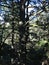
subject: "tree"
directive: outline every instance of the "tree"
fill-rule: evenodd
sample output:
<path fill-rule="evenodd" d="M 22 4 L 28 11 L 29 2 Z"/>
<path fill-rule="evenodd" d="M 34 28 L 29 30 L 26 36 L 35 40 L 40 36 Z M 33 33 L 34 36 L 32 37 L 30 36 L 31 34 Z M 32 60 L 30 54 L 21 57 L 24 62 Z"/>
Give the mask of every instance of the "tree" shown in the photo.
<path fill-rule="evenodd" d="M 48 36 L 47 35 L 46 31 L 47 33 L 49 28 L 47 22 L 48 18 L 45 18 L 45 13 L 47 13 L 48 12 L 46 6 L 47 8 L 46 4 L 45 7 L 44 5 L 41 7 L 39 7 L 31 5 L 30 2 L 32 1 L 28 0 L 9 0 L 11 1 L 7 0 L 9 1 L 4 0 L 3 2 L 2 0 L 1 8 L 3 8 L 4 13 L 5 11 L 4 16 L 4 24 L 0 25 L 3 27 L 1 27 L 2 31 L 2 37 L 3 35 L 2 39 L 2 43 L 4 43 L 0 46 L 2 46 L 1 51 L 1 52 L 5 52 L 3 54 L 5 58 L 6 54 L 9 58 L 10 57 L 11 62 L 10 63 L 10 64 L 17 65 L 31 65 L 31 63 L 35 65 L 39 64 L 38 65 L 42 63 L 39 63 L 43 61 L 42 60 L 44 56 L 43 57 L 44 53 L 47 58 L 46 54 L 45 47 L 44 47 L 47 42 L 48 38 L 44 36 Z M 33 12 L 33 15 L 32 15 L 31 11 L 29 14 L 28 9 L 33 7 L 34 8 L 38 9 L 37 10 L 37 12 Z M 31 16 L 35 16 L 34 17 L 30 22 L 30 18 L 33 18 Z M 8 43 L 8 45 L 6 41 L 10 41 Z M 29 5 L 30 3 L 31 6 L 30 8 Z M 7 63 L 5 62 L 3 63 L 7 64 L 9 61 Z M 4 58 L 3 59 L 1 55 L 2 61 Z M 47 4 L 45 2 L 43 3 Z M 8 54 L 5 53 L 6 51 L 7 53 Z M 7 25 L 8 23 L 8 27 Z M 36 63 L 38 64 L 35 64 Z"/>
<path fill-rule="evenodd" d="M 23 3 L 21 1 L 19 2 L 18 0 L 17 2 L 14 2 L 14 0 L 11 1 L 8 1 L 8 4 L 6 0 L 5 1 L 3 1 L 4 4 L 1 4 L 1 6 L 3 6 L 5 9 L 7 9 L 8 11 L 5 11 L 5 14 L 4 14 L 4 20 L 6 21 L 4 23 L 5 23 L 4 25 L 4 28 L 5 30 L 4 31 L 7 32 L 6 30 L 7 28 L 9 34 L 6 34 L 4 40 L 3 40 L 3 43 L 5 43 L 6 39 L 7 39 L 11 37 L 11 42 L 12 44 L 11 44 L 13 47 L 12 48 L 15 49 L 14 51 L 15 51 L 15 54 L 18 53 L 18 55 L 20 55 L 19 61 L 20 60 L 20 64 L 25 63 L 25 57 L 26 57 L 26 54 L 25 53 L 26 53 L 26 44 L 28 39 L 28 35 L 29 35 L 29 33 L 28 30 L 29 28 L 28 28 L 29 23 L 27 23 L 27 20 L 28 20 L 28 10 L 26 11 L 27 12 L 27 14 L 25 19 L 25 4 L 26 2 L 23 2 Z M 18 34 L 14 32 L 17 31 L 19 34 L 18 33 L 19 37 L 18 37 L 19 38 L 19 41 L 17 40 L 17 41 L 15 41 L 15 34 Z M 17 42 L 19 44 L 19 52 L 17 52 L 17 49 L 15 49 L 15 44 L 17 45 Z M 6 27 L 6 25 L 5 25 L 6 23 L 9 23 L 9 26 L 8 27 Z M 27 5 L 26 6 L 28 6 L 29 5 L 29 2 L 27 1 Z M 24 10 L 22 9 L 22 6 L 24 6 Z M 16 60 L 16 57 L 15 57 L 14 61 L 16 63 L 15 60 Z M 21 16 L 21 14 L 20 13 L 23 13 L 23 15 Z M 3 33 L 3 36 L 5 33 Z M 8 12 L 7 14 L 6 12 Z M 11 30 L 11 32 L 9 32 Z M 23 40 L 22 40 L 23 37 Z M 10 52 L 13 53 L 13 52 Z M 4 5 L 4 4 L 6 4 Z M 21 23 L 23 23 L 21 24 Z M 13 35 L 11 36 L 11 35 Z M 3 45 L 5 45 L 3 44 Z M 11 51 L 13 51 L 11 50 Z M 20 51 L 22 51 L 20 52 Z M 14 56 L 16 56 L 14 55 Z M 27 24 L 26 24 L 27 23 Z M 10 36 L 10 37 L 9 36 Z M 5 49 L 4 49 L 5 50 Z M 13 55 L 13 54 L 12 54 Z M 14 57 L 13 57 L 14 58 Z M 22 62 L 23 61 L 23 62 Z"/>

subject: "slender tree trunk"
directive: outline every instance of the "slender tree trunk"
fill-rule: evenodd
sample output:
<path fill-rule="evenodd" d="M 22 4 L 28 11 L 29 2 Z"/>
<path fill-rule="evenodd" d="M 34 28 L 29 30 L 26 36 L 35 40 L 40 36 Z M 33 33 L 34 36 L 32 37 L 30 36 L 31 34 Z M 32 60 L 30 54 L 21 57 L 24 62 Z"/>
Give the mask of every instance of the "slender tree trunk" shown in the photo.
<path fill-rule="evenodd" d="M 28 28 L 29 23 L 26 24 L 27 20 L 25 18 L 25 0 L 21 1 L 23 0 L 21 0 L 20 5 L 21 6 L 20 9 L 20 13 L 21 23 L 23 24 L 19 25 L 19 36 L 20 34 L 19 43 L 21 52 L 20 53 L 20 63 L 23 64 L 21 65 L 26 64 L 26 45 L 28 38 L 29 33 L 28 35 L 29 31 L 28 33 L 29 27 Z M 27 12 L 28 14 L 28 10 L 27 8 Z M 27 16 L 28 18 L 28 15 Z"/>

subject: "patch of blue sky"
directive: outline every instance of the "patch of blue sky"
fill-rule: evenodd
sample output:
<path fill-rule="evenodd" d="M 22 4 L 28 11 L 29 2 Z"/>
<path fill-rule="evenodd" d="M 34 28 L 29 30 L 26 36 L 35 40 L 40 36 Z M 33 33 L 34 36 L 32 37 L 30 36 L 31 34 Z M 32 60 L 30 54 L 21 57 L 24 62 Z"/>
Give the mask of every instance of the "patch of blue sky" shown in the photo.
<path fill-rule="evenodd" d="M 29 12 L 33 13 L 31 12 L 37 12 L 37 9 L 35 8 L 29 8 L 28 11 Z"/>
<path fill-rule="evenodd" d="M 3 16 L 1 14 L 0 19 L 0 24 L 3 24 L 4 22 Z"/>
<path fill-rule="evenodd" d="M 37 6 L 33 8 L 29 8 L 28 11 L 29 12 L 35 12 L 35 14 L 38 10 L 38 8 L 40 8 L 42 4 L 42 0 L 31 0 L 29 5 L 32 6 Z M 29 19 L 32 20 L 37 18 L 37 16 L 30 16 Z"/>
<path fill-rule="evenodd" d="M 0 5 L 4 3 L 2 2 L 0 2 Z"/>
<path fill-rule="evenodd" d="M 0 16 L 2 14 L 2 10 L 0 8 Z"/>
<path fill-rule="evenodd" d="M 42 1 L 43 0 L 31 0 L 30 4 L 34 5 L 38 5 L 36 4 L 40 5 Z"/>
<path fill-rule="evenodd" d="M 5 15 L 5 11 L 4 11 L 0 9 L 0 16 L 4 17 L 3 16 L 4 13 Z"/>
<path fill-rule="evenodd" d="M 39 0 L 31 0 L 30 5 L 35 6 L 37 7 L 31 8 L 29 9 L 30 13 L 33 9 L 34 12 L 37 12 L 38 8 L 41 9 L 42 3 L 41 2 L 43 1 Z"/>
<path fill-rule="evenodd" d="M 31 3 L 32 1 L 35 5 L 37 2 L 42 2 L 42 0 L 30 0 Z"/>
<path fill-rule="evenodd" d="M 13 0 L 16 2 L 21 1 L 19 0 Z"/>

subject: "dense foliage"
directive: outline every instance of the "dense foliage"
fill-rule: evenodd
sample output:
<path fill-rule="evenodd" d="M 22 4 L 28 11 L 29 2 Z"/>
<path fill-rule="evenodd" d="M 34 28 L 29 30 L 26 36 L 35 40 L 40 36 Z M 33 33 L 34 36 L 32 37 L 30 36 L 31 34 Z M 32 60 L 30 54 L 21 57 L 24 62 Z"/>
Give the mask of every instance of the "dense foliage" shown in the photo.
<path fill-rule="evenodd" d="M 0 55 L 0 64 L 3 65 L 42 65 L 43 60 L 44 62 L 46 59 L 48 63 L 49 57 L 49 2 L 45 1 L 41 1 L 39 0 L 39 1 L 38 5 L 40 6 L 37 6 L 36 2 L 31 0 L 3 0 L 0 2 L 1 10 L 1 15 L 3 19 L 2 21 L 1 19 L 0 28 L 0 46 L 1 50 Z M 32 9 L 29 13 L 28 9 L 29 11 L 31 7 Z M 34 5 L 31 4 L 35 3 L 34 4 Z M 41 5 L 39 5 L 40 2 Z"/>

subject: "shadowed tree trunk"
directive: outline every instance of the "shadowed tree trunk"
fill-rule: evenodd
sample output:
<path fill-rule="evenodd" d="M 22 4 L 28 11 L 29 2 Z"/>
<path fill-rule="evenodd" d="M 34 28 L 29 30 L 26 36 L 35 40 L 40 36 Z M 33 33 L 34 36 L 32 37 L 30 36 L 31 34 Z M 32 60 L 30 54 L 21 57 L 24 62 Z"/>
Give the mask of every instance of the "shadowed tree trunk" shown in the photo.
<path fill-rule="evenodd" d="M 19 38 L 19 45 L 20 45 L 21 52 L 20 52 L 20 62 L 21 62 L 21 64 L 26 64 L 26 44 L 28 40 L 28 35 L 29 35 L 29 27 L 28 26 L 29 26 L 29 23 L 27 23 L 27 20 L 25 19 L 28 18 L 28 14 L 27 14 L 27 17 L 25 18 L 25 3 L 26 3 L 26 1 L 25 0 L 22 1 L 22 0 L 20 1 L 20 18 L 21 18 L 21 24 L 19 24 L 19 35 L 20 35 L 20 38 Z M 28 8 L 26 12 L 28 13 Z M 27 3 L 27 7 L 29 3 Z M 28 0 L 27 2 L 29 2 Z M 20 23 L 20 22 L 19 23 Z M 27 23 L 27 24 L 26 23 Z"/>

